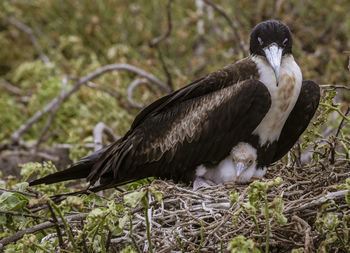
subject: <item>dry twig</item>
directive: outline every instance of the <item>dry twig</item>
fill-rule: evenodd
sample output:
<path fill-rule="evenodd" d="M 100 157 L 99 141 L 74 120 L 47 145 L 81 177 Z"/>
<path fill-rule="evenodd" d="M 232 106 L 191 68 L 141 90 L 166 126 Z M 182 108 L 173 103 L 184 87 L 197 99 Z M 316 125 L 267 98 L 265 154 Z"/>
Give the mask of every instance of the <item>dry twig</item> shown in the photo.
<path fill-rule="evenodd" d="M 135 89 L 136 88 L 141 85 L 143 84 L 148 85 L 148 81 L 145 79 L 136 79 L 128 86 L 127 93 L 127 98 L 131 106 L 132 107 L 136 109 L 141 109 L 145 107 L 145 105 L 144 104 L 140 104 L 136 103 L 133 99 L 133 93 Z"/>
<path fill-rule="evenodd" d="M 156 46 L 156 45 L 170 36 L 172 29 L 171 12 L 171 4 L 173 0 L 168 0 L 168 3 L 166 8 L 167 12 L 167 31 L 165 33 L 158 37 L 154 39 L 150 42 L 150 46 L 152 47 Z"/>
<path fill-rule="evenodd" d="M 103 148 L 103 133 L 107 133 L 106 134 L 112 143 L 120 138 L 120 136 L 115 135 L 112 129 L 111 129 L 102 122 L 99 122 L 95 127 L 93 131 L 94 141 L 94 150 L 95 152 Z"/>
<path fill-rule="evenodd" d="M 57 223 L 49 221 L 42 223 L 24 230 L 18 232 L 8 237 L 6 237 L 0 240 L 0 251 L 3 250 L 3 247 L 20 239 L 25 235 L 28 234 L 32 234 L 45 229 L 50 228 L 56 225 L 56 224 L 61 225 L 63 224 L 62 220 L 58 219 Z M 89 215 L 86 213 L 82 213 L 74 215 L 73 215 L 66 217 L 65 218 L 68 223 L 73 222 L 79 221 L 84 219 Z"/>
<path fill-rule="evenodd" d="M 62 87 L 61 92 L 57 98 L 57 101 L 50 111 L 50 115 L 42 131 L 40 136 L 36 142 L 35 146 L 37 150 L 44 139 L 48 131 L 48 130 L 53 123 L 55 117 L 63 101 L 67 86 L 68 78 L 66 75 L 62 78 Z"/>
<path fill-rule="evenodd" d="M 42 50 L 40 45 L 34 34 L 34 33 L 31 28 L 23 24 L 15 19 L 11 17 L 9 19 L 8 17 L 8 22 L 12 25 L 18 29 L 22 31 L 28 35 L 31 41 L 41 60 L 46 64 L 48 64 L 50 61 L 48 57 L 46 56 Z"/>
<path fill-rule="evenodd" d="M 221 14 L 228 23 L 232 30 L 235 38 L 234 39 L 236 42 L 235 46 L 237 51 L 238 52 L 243 53 L 241 54 L 246 55 L 246 52 L 244 47 L 244 43 L 240 36 L 237 28 L 235 24 L 232 20 L 228 15 L 224 9 L 216 4 L 210 0 L 203 0 L 206 4 L 210 6 L 220 14 Z"/>

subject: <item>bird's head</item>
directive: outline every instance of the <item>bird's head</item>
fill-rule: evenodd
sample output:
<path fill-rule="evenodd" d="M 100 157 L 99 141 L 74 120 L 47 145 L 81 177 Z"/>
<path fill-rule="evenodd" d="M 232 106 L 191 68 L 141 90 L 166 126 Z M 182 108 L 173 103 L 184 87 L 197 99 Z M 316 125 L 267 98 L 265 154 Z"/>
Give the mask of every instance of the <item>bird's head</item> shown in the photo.
<path fill-rule="evenodd" d="M 257 154 L 256 149 L 251 146 L 250 144 L 242 142 L 238 144 L 232 149 L 231 154 L 232 160 L 236 175 L 236 181 L 239 182 L 248 182 L 254 175 L 256 171 L 257 161 Z"/>
<path fill-rule="evenodd" d="M 288 26 L 281 22 L 276 20 L 269 20 L 260 23 L 256 25 L 252 32 L 250 36 L 250 53 L 253 55 L 259 55 L 265 57 L 273 69 L 278 84 L 281 61 L 283 56 L 287 55 L 292 53 L 292 36 Z"/>

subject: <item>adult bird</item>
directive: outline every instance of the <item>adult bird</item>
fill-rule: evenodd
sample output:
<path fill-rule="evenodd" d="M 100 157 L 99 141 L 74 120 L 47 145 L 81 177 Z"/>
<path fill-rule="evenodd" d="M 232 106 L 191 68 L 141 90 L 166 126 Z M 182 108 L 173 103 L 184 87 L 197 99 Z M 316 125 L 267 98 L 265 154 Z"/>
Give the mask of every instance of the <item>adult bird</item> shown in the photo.
<path fill-rule="evenodd" d="M 250 34 L 250 56 L 207 75 L 170 94 L 159 99 L 148 106 L 137 115 L 129 131 L 121 139 L 99 151 L 85 157 L 68 169 L 31 182 L 30 186 L 43 183 L 48 184 L 72 179 L 85 178 L 89 181 L 91 187 L 99 180 L 99 185 L 90 189 L 96 191 L 120 185 L 147 177 L 155 177 L 190 183 L 195 180 L 197 169 L 203 166 L 208 169 L 219 166 L 220 162 L 227 158 L 233 148 L 241 142 L 251 145 L 257 152 L 255 172 L 262 175 L 261 170 L 283 157 L 291 148 L 308 125 L 315 112 L 319 102 L 320 92 L 318 85 L 311 81 L 302 82 L 302 74 L 292 55 L 292 37 L 289 28 L 280 21 L 268 20 L 257 25 Z"/>

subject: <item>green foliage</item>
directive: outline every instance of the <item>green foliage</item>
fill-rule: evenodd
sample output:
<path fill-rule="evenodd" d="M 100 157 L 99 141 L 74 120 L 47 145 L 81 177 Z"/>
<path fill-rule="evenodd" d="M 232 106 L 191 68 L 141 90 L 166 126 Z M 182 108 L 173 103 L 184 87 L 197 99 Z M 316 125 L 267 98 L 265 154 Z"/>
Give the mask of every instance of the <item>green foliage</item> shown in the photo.
<path fill-rule="evenodd" d="M 304 249 L 302 248 L 298 248 L 300 249 L 294 249 L 293 248 L 292 253 L 304 253 Z"/>
<path fill-rule="evenodd" d="M 56 167 L 54 165 L 51 161 L 47 162 L 40 163 L 34 162 L 32 162 L 21 165 L 20 164 L 21 170 L 21 175 L 23 179 L 23 181 L 27 181 L 30 177 L 34 175 L 38 177 L 42 177 L 48 175 L 57 171 Z M 38 190 L 45 192 L 51 195 L 55 194 L 58 192 L 66 193 L 72 191 L 72 189 L 67 188 L 66 185 L 67 182 L 62 182 L 60 183 L 48 185 L 39 185 L 34 187 Z M 30 203 L 33 206 L 35 201 Z"/>
<path fill-rule="evenodd" d="M 350 252 L 350 239 L 349 235 L 350 223 L 350 216 L 348 213 L 348 209 L 343 210 L 339 206 L 334 203 L 330 202 L 323 205 L 321 211 L 317 215 L 317 219 L 315 223 L 317 230 L 324 239 L 322 241 L 318 249 L 319 252 L 330 252 L 332 248 L 340 248 L 344 250 L 344 252 Z M 350 207 L 349 197 L 350 195 L 350 178 L 347 178 L 345 184 L 337 185 L 334 187 L 337 189 L 346 190 L 345 198 L 346 204 Z M 329 212 L 328 209 L 334 207 L 338 212 Z"/>
<path fill-rule="evenodd" d="M 238 224 L 238 218 L 241 213 L 246 213 L 254 222 L 257 233 L 261 234 L 259 226 L 257 220 L 257 211 L 261 208 L 260 212 L 264 215 L 266 223 L 266 241 L 265 252 L 269 252 L 270 223 L 270 217 L 271 215 L 277 225 L 282 226 L 287 223 L 287 218 L 283 214 L 284 206 L 283 202 L 281 198 L 277 196 L 271 203 L 268 202 L 267 195 L 268 190 L 273 187 L 277 186 L 283 182 L 282 178 L 278 177 L 275 179 L 263 182 L 261 181 L 255 181 L 249 185 L 248 198 L 249 201 L 246 203 L 242 203 L 237 200 L 239 195 L 236 191 L 232 191 L 229 196 L 231 203 L 233 204 L 237 203 L 239 205 L 239 209 L 234 213 L 233 218 L 233 222 L 237 228 Z M 244 238 L 239 237 L 236 242 L 244 241 Z M 259 239 L 259 245 L 261 249 L 261 242 Z"/>
<path fill-rule="evenodd" d="M 247 239 L 243 236 L 237 236 L 230 242 L 228 246 L 228 250 L 232 253 L 258 253 L 261 251 L 257 248 L 256 248 L 254 243 L 251 239 Z"/>
<path fill-rule="evenodd" d="M 347 178 L 345 182 L 345 184 L 337 185 L 335 187 L 336 189 L 343 190 L 347 190 L 346 194 L 345 195 L 345 200 L 349 207 L 350 207 L 350 178 Z"/>
<path fill-rule="evenodd" d="M 148 193 L 145 191 L 137 191 L 130 193 L 124 196 L 124 202 L 128 205 L 133 208 L 137 206 L 145 196 Z"/>
<path fill-rule="evenodd" d="M 135 253 L 137 252 L 133 249 L 132 248 L 131 246 L 128 246 L 124 248 L 121 252 L 122 253 Z"/>
<path fill-rule="evenodd" d="M 4 193 L 0 195 L 0 204 L 1 210 L 8 211 L 28 212 L 27 211 L 26 204 L 28 203 L 29 199 L 25 196 L 21 194 L 17 193 L 8 192 L 4 192 Z M 17 229 L 22 229 L 26 227 L 31 222 L 26 219 L 25 217 L 19 216 L 14 216 L 6 214 L 0 214 L 0 226 L 2 227 L 1 231 L 2 235 L 3 236 L 7 234 L 4 228 Z"/>

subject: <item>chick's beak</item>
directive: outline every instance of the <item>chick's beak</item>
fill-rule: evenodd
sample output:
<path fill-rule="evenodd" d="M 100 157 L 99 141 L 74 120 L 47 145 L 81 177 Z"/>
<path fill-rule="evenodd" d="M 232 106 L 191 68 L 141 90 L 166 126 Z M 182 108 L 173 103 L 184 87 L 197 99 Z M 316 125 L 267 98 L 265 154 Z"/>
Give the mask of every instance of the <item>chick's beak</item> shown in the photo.
<path fill-rule="evenodd" d="M 275 43 L 272 43 L 272 44 L 268 46 L 263 49 L 265 53 L 267 59 L 275 74 L 276 79 L 276 83 L 278 86 L 280 72 L 280 68 L 282 56 L 282 51 L 284 50 Z"/>
<path fill-rule="evenodd" d="M 245 168 L 245 167 L 244 163 L 240 162 L 239 161 L 236 165 L 236 177 L 239 178 L 244 170 Z"/>

